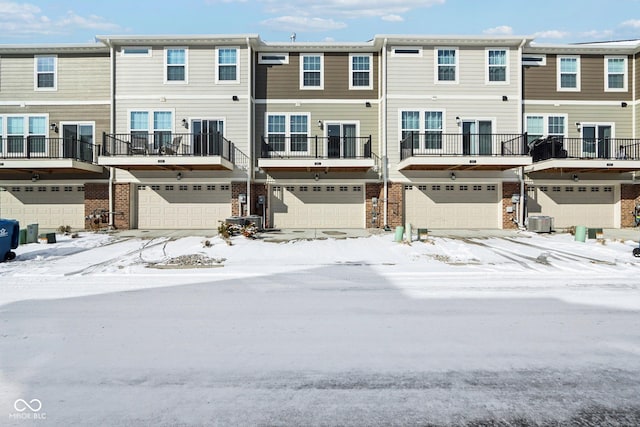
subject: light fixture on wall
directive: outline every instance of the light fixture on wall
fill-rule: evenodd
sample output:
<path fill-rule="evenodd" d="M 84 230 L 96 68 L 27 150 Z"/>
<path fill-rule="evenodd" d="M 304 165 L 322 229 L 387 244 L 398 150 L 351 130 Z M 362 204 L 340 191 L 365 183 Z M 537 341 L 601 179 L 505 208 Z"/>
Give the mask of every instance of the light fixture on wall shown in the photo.
<path fill-rule="evenodd" d="M 367 101 L 365 103 L 365 107 L 370 108 L 371 106 L 371 102 Z"/>
<path fill-rule="evenodd" d="M 459 116 L 456 116 L 455 121 L 456 119 L 456 123 L 459 127 L 461 123 L 461 120 Z"/>
<path fill-rule="evenodd" d="M 456 180 L 456 177 L 455 172 L 451 172 L 450 175 L 450 179 L 452 180 Z"/>
<path fill-rule="evenodd" d="M 233 95 L 232 98 L 233 101 L 239 101 L 239 97 L 237 95 Z"/>
<path fill-rule="evenodd" d="M 50 130 L 56 133 L 60 132 L 59 131 L 59 129 L 56 123 L 51 123 L 50 126 Z"/>
<path fill-rule="evenodd" d="M 627 102 L 623 102 L 625 101 L 621 102 L 621 106 L 622 108 L 626 108 L 628 106 Z"/>
<path fill-rule="evenodd" d="M 506 101 L 504 102 L 508 101 L 508 96 L 504 95 L 502 97 L 502 101 Z"/>
<path fill-rule="evenodd" d="M 35 182 L 39 180 L 40 179 L 39 174 L 35 173 L 33 173 L 31 178 L 32 182 Z"/>
<path fill-rule="evenodd" d="M 187 129 L 188 129 L 188 122 L 186 118 L 183 118 L 182 121 L 182 126 Z"/>
<path fill-rule="evenodd" d="M 177 181 L 178 180 L 181 180 L 182 178 L 182 173 L 180 172 L 178 172 L 176 176 Z"/>
<path fill-rule="evenodd" d="M 576 122 L 575 125 L 578 132 L 582 131 L 581 130 L 581 124 L 580 122 Z"/>
<path fill-rule="evenodd" d="M 577 174 L 573 174 L 572 176 L 572 180 L 575 182 L 578 182 L 579 180 L 579 178 Z"/>
<path fill-rule="evenodd" d="M 318 120 L 317 122 L 317 126 L 320 128 L 322 128 L 323 124 L 321 120 Z"/>
<path fill-rule="evenodd" d="M 314 176 L 314 180 L 317 181 L 321 178 L 320 177 L 318 173 L 317 172 Z"/>

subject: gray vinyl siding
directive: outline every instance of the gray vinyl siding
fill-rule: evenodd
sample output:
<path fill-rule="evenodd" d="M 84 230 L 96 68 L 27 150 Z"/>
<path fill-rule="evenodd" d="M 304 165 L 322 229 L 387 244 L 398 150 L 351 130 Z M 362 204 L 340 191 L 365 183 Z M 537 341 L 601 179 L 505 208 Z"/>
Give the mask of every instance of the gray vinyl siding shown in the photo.
<path fill-rule="evenodd" d="M 216 83 L 216 46 L 213 44 L 207 47 L 197 46 L 154 46 L 150 57 L 140 56 L 122 56 L 119 48 L 116 52 L 116 94 L 130 96 L 176 96 L 180 97 L 212 95 L 224 96 L 230 98 L 235 95 L 245 99 L 248 95 L 249 79 L 246 46 L 217 46 L 218 47 L 238 47 L 239 63 L 239 83 Z M 187 47 L 187 83 L 165 83 L 164 47 Z"/>
<path fill-rule="evenodd" d="M 559 107 L 552 105 L 525 105 L 524 112 L 524 116 L 533 115 L 567 115 L 567 125 L 568 137 L 573 138 L 578 138 L 582 137 L 581 133 L 577 131 L 576 123 L 591 123 L 614 124 L 614 137 L 619 138 L 632 138 L 632 109 L 628 107 L 624 109 L 619 106 L 601 105 L 562 105 Z"/>
<path fill-rule="evenodd" d="M 0 59 L 0 100 L 7 101 L 100 101 L 108 101 L 110 97 L 110 62 L 108 54 L 95 55 L 79 54 L 57 54 L 57 91 L 35 90 L 34 85 L 34 55 L 3 55 Z"/>
<path fill-rule="evenodd" d="M 486 83 L 486 72 L 487 64 L 485 47 L 458 47 L 458 83 L 435 83 L 436 63 L 434 51 L 438 48 L 453 48 L 457 46 L 422 46 L 422 56 L 396 56 L 392 54 L 394 46 L 388 47 L 387 68 L 387 90 L 389 97 L 398 94 L 410 94 L 414 96 L 440 96 L 491 97 L 495 96 L 501 98 L 504 94 L 510 99 L 516 100 L 520 98 L 519 61 L 518 49 L 505 46 L 497 47 L 509 50 L 508 83 Z"/>
<path fill-rule="evenodd" d="M 259 104 L 256 106 L 255 129 L 256 153 L 260 152 L 261 137 L 265 135 L 266 131 L 265 125 L 266 113 L 310 113 L 310 136 L 324 137 L 325 129 L 322 129 L 317 126 L 318 119 L 324 122 L 336 121 L 347 122 L 351 121 L 359 123 L 359 137 L 372 137 L 372 152 L 380 157 L 379 131 L 378 120 L 378 110 L 375 105 L 369 108 L 359 104 L 345 103 L 331 103 L 313 104 L 309 103 L 298 106 L 294 104 Z"/>

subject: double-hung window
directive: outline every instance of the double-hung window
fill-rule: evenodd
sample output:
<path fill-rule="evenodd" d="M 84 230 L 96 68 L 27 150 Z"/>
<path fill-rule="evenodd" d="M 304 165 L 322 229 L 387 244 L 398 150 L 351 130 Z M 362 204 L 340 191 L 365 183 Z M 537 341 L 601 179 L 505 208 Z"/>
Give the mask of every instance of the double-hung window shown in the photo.
<path fill-rule="evenodd" d="M 324 56 L 321 54 L 302 54 L 300 57 L 300 82 L 301 84 L 300 89 L 313 89 L 322 90 L 324 87 Z"/>
<path fill-rule="evenodd" d="M 172 133 L 173 129 L 173 113 L 170 111 L 130 111 L 129 124 L 131 136 L 131 149 L 135 152 L 139 152 L 151 150 L 155 152 L 162 147 L 171 144 Z"/>
<path fill-rule="evenodd" d="M 350 89 L 372 89 L 372 55 L 370 54 L 366 55 L 354 54 L 350 54 Z"/>
<path fill-rule="evenodd" d="M 44 155 L 46 153 L 47 119 L 45 116 L 30 116 L 28 122 L 28 131 L 29 133 L 27 141 L 29 153 L 38 154 Z"/>
<path fill-rule="evenodd" d="M 580 91 L 580 56 L 558 56 L 557 61 L 557 91 Z"/>
<path fill-rule="evenodd" d="M 187 48 L 165 48 L 165 67 L 166 65 L 165 80 L 166 83 L 187 83 Z"/>
<path fill-rule="evenodd" d="M 410 139 L 412 142 L 411 146 L 415 150 L 442 150 L 443 120 L 443 111 L 401 111 L 401 139 L 404 141 Z M 409 148 L 406 144 L 403 148 Z"/>
<path fill-rule="evenodd" d="M 487 49 L 487 81 L 490 83 L 508 83 L 507 79 L 508 75 L 507 71 L 508 57 L 508 51 L 505 49 Z"/>
<path fill-rule="evenodd" d="M 627 91 L 627 57 L 619 57 L 605 56 L 605 91 Z"/>
<path fill-rule="evenodd" d="M 34 85 L 36 90 L 57 90 L 57 56 L 35 56 L 34 67 L 35 68 Z"/>
<path fill-rule="evenodd" d="M 453 48 L 437 48 L 435 51 L 437 69 L 435 74 L 436 82 L 443 83 L 458 83 L 457 58 L 457 49 Z"/>
<path fill-rule="evenodd" d="M 267 135 L 270 151 L 304 154 L 309 152 L 309 114 L 277 113 L 279 114 L 268 114 L 267 119 Z"/>
<path fill-rule="evenodd" d="M 23 153 L 25 149 L 24 126 L 24 117 L 13 117 L 9 116 L 11 117 L 7 117 L 7 145 L 6 152 L 10 154 Z"/>
<path fill-rule="evenodd" d="M 566 127 L 567 117 L 563 115 L 559 116 L 548 115 L 527 115 L 526 120 L 527 142 L 531 142 L 539 138 L 550 136 L 562 138 L 566 135 Z"/>
<path fill-rule="evenodd" d="M 216 58 L 217 64 L 216 81 L 219 83 L 237 83 L 239 80 L 238 72 L 239 68 L 238 59 L 239 61 L 238 49 L 236 48 L 225 47 L 216 49 Z"/>

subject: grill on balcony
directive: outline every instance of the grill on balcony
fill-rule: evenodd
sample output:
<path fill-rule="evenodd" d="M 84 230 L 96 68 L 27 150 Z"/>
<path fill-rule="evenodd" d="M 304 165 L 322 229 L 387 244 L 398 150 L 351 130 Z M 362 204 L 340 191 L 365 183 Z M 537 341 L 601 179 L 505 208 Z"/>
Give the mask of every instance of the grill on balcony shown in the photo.
<path fill-rule="evenodd" d="M 561 136 L 549 136 L 543 138 L 533 139 L 528 144 L 532 158 L 534 162 L 551 159 L 580 159 L 587 160 L 591 159 L 604 160 L 640 160 L 640 140 L 627 138 L 565 138 Z"/>

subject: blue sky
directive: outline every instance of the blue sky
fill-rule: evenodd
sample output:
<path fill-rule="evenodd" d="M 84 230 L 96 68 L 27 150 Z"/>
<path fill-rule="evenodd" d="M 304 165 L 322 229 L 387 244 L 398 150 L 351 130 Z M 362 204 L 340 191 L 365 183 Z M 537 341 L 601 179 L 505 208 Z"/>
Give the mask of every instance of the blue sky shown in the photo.
<path fill-rule="evenodd" d="M 379 34 L 476 35 L 500 35 L 535 36 L 538 42 L 561 43 L 630 39 L 640 39 L 640 0 L 301 0 L 183 0 L 178 2 L 138 0 L 37 0 L 24 2 L 0 0 L 0 44 L 45 43 L 80 43 L 93 41 L 96 35 L 223 34 L 259 34 L 264 41 L 288 41 L 291 33 L 296 32 L 298 41 L 366 41 Z"/>

